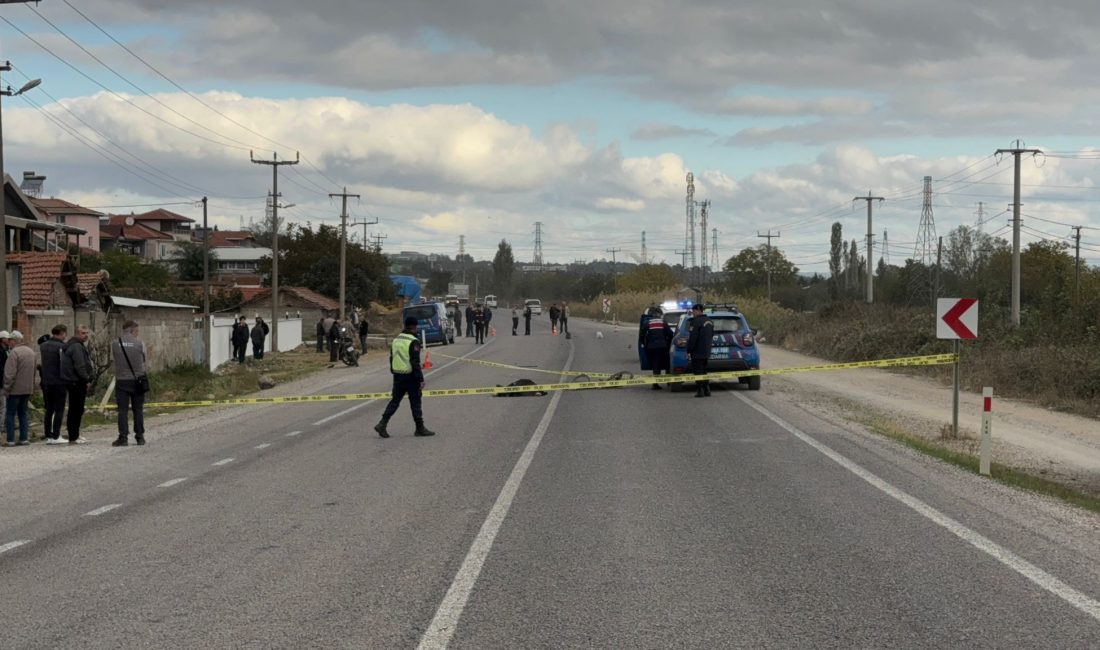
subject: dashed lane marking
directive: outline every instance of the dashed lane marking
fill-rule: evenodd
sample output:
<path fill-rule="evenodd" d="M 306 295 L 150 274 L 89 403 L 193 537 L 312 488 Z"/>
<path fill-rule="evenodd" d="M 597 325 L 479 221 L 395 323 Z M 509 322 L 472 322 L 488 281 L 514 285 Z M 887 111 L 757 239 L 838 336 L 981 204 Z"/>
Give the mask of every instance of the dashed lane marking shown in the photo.
<path fill-rule="evenodd" d="M 293 431 L 286 434 L 286 437 L 292 437 L 300 435 L 303 432 L 299 431 Z"/>
<path fill-rule="evenodd" d="M 264 443 L 257 445 L 253 448 L 258 449 L 264 449 L 272 446 L 272 444 L 270 443 Z"/>
<path fill-rule="evenodd" d="M 326 417 L 313 423 L 314 427 L 321 425 L 373 403 L 378 400 L 370 400 L 368 401 L 362 402 L 339 412 Z"/>
<path fill-rule="evenodd" d="M 898 501 L 1024 577 L 1039 587 L 1051 593 L 1095 620 L 1100 622 L 1100 602 L 1075 589 L 1058 578 L 934 508 L 926 503 L 889 483 L 831 448 L 786 422 L 766 408 L 743 395 L 734 394 L 741 400 L 799 439 L 882 492 Z"/>
<path fill-rule="evenodd" d="M 167 481 L 158 485 L 157 487 L 164 488 L 172 487 L 181 483 L 189 479 L 185 477 L 181 478 L 178 478 Z"/>
<path fill-rule="evenodd" d="M 112 504 L 106 505 L 88 512 L 83 515 L 85 516 L 98 516 L 104 514 L 122 506 L 121 502 L 120 503 Z"/>
<path fill-rule="evenodd" d="M 13 550 L 31 542 L 31 540 L 18 540 L 10 542 L 0 545 L 0 554 Z"/>
<path fill-rule="evenodd" d="M 222 466 L 232 462 L 236 459 L 233 458 L 226 458 L 212 463 L 212 466 Z"/>

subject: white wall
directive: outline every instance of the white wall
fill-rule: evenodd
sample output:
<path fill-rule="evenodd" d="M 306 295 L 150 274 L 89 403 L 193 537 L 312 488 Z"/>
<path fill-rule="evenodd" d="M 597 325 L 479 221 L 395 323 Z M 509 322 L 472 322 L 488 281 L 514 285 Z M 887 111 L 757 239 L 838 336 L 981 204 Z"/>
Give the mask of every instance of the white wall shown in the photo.
<path fill-rule="evenodd" d="M 212 321 L 210 366 L 211 370 L 231 359 L 232 352 L 232 346 L 230 342 L 230 336 L 235 319 L 214 317 Z M 302 344 L 302 335 L 301 318 L 281 318 L 279 322 L 279 350 L 283 352 L 295 349 Z M 269 335 L 265 340 L 265 352 L 271 352 L 272 337 Z M 247 357 L 251 357 L 252 353 L 251 339 L 247 346 Z M 254 321 L 249 320 L 250 328 L 254 325 Z"/>

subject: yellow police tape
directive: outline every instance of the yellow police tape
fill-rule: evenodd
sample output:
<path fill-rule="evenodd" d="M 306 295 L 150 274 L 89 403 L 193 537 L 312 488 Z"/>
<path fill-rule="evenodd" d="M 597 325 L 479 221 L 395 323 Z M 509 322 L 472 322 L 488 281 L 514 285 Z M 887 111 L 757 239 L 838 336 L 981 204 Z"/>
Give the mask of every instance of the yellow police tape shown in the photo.
<path fill-rule="evenodd" d="M 608 378 L 613 376 L 613 373 L 555 370 L 548 370 L 514 365 L 469 358 L 453 356 L 437 352 L 436 356 L 451 360 L 461 361 L 467 363 L 489 367 L 511 369 L 524 372 L 550 374 L 560 376 L 587 376 L 591 378 Z"/>
<path fill-rule="evenodd" d="M 542 384 L 522 386 L 502 386 L 427 390 L 423 392 L 423 397 L 441 397 L 475 395 L 501 395 L 538 392 L 585 390 L 661 384 L 688 383 L 703 379 L 714 381 L 737 379 L 742 377 L 867 368 L 880 368 L 942 365 L 953 363 L 959 358 L 954 354 L 939 354 L 878 360 L 770 369 L 720 372 L 699 376 L 688 374 L 649 376 L 639 378 Z M 223 399 L 146 403 L 146 407 L 181 408 L 205 406 L 302 403 L 390 399 L 391 393 L 387 391 L 371 393 Z M 112 404 L 105 408 L 115 408 Z"/>

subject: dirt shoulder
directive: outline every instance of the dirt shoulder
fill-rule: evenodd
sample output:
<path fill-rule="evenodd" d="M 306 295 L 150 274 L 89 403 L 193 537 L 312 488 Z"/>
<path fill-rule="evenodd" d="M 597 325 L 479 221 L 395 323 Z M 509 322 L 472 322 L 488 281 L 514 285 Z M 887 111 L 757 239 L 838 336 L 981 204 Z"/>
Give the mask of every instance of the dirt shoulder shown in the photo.
<path fill-rule="evenodd" d="M 932 440 L 941 441 L 943 428 L 951 423 L 952 407 L 951 388 L 934 380 L 883 370 L 860 370 L 820 372 L 764 377 L 764 390 L 787 394 L 793 403 L 823 411 L 834 418 L 865 422 L 869 419 L 888 421 L 900 430 Z M 994 385 L 994 462 L 1066 484 L 1089 494 L 1100 495 L 1100 423 L 1097 419 L 1064 414 L 1015 400 L 997 398 Z M 982 407 L 982 395 L 963 392 L 960 398 L 960 440 L 942 440 L 943 445 L 959 451 L 976 453 L 976 441 L 979 436 Z M 761 346 L 765 368 L 789 367 L 829 363 L 822 359 L 770 346 Z"/>

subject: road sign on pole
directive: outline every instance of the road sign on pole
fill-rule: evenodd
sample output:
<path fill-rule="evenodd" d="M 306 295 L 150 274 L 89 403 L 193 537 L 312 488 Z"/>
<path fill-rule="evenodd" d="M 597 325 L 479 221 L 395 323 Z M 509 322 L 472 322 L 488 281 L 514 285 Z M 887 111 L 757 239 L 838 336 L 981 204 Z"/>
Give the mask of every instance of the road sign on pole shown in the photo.
<path fill-rule="evenodd" d="M 939 298 L 937 302 L 937 327 L 936 334 L 938 339 L 978 339 L 978 300 L 969 298 Z"/>

